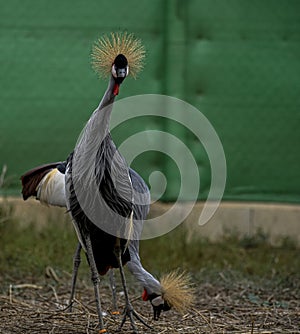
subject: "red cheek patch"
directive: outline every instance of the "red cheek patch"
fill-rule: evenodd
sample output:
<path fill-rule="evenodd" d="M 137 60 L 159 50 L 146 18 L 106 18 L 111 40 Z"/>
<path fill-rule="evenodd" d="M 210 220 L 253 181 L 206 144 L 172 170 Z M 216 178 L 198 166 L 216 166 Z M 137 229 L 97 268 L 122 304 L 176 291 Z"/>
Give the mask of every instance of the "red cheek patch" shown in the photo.
<path fill-rule="evenodd" d="M 145 301 L 149 300 L 148 299 L 148 294 L 145 288 L 142 294 L 142 299 Z"/>
<path fill-rule="evenodd" d="M 115 96 L 117 96 L 119 92 L 119 84 L 115 84 L 113 90 L 114 97 Z"/>

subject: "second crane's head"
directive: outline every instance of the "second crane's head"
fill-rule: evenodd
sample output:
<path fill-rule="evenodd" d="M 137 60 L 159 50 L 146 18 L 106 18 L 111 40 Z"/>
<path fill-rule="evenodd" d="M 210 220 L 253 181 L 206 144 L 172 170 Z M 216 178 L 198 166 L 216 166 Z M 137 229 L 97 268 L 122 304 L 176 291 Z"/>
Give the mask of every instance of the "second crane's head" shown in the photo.
<path fill-rule="evenodd" d="M 112 65 L 111 72 L 114 82 L 113 94 L 116 96 L 119 92 L 119 86 L 128 75 L 129 73 L 129 68 L 127 58 L 122 54 L 118 54 L 114 60 L 114 61 Z"/>
<path fill-rule="evenodd" d="M 165 275 L 161 279 L 159 284 L 160 286 L 156 293 L 150 293 L 147 291 L 153 291 L 153 288 L 145 288 L 142 297 L 144 301 L 149 300 L 153 308 L 154 320 L 158 320 L 160 315 L 162 311 L 167 311 L 173 308 L 180 313 L 183 314 L 189 311 L 192 306 L 193 306 L 195 298 L 195 289 L 191 284 L 189 275 L 182 273 L 178 271 L 174 271 L 170 273 Z"/>

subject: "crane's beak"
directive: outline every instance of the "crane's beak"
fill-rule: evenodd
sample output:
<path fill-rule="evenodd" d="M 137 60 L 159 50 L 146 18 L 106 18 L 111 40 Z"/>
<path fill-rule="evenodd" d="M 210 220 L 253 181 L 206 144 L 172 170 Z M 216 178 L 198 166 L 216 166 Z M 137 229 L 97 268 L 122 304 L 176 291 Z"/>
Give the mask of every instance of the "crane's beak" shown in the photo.
<path fill-rule="evenodd" d="M 113 63 L 112 70 L 112 76 L 114 77 L 115 83 L 113 90 L 113 92 L 114 96 L 118 95 L 119 91 L 119 87 L 128 74 L 129 72 L 129 68 L 128 64 L 126 67 L 119 68 L 114 64 Z"/>
<path fill-rule="evenodd" d="M 112 73 L 115 80 L 115 84 L 113 90 L 113 92 L 114 96 L 118 95 L 119 91 L 119 88 L 121 84 L 128 74 L 128 66 L 125 68 L 114 68 L 114 70 Z"/>
<path fill-rule="evenodd" d="M 166 311 L 170 310 L 171 307 L 165 302 L 161 296 L 159 296 L 152 299 L 151 302 L 153 309 L 153 319 L 155 320 L 159 320 L 160 315 L 162 311 Z"/>
<path fill-rule="evenodd" d="M 160 315 L 162 310 L 162 307 L 153 307 L 154 317 L 153 315 L 153 320 L 155 320 L 155 321 L 159 320 Z"/>
<path fill-rule="evenodd" d="M 158 295 L 154 293 L 149 295 L 146 289 L 145 288 L 142 295 L 142 299 L 145 301 L 147 301 L 149 300 L 153 308 L 153 318 L 154 320 L 158 320 L 162 311 L 167 311 L 171 309 L 171 306 L 163 299 L 161 295 Z"/>

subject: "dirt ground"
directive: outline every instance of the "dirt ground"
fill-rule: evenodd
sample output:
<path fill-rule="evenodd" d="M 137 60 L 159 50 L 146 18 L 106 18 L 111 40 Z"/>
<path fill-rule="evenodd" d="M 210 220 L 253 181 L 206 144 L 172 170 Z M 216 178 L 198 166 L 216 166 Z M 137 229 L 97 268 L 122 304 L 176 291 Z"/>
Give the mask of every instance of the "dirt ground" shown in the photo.
<path fill-rule="evenodd" d="M 274 284 L 274 282 L 249 280 L 242 277 L 237 277 L 233 271 L 218 272 L 212 283 L 207 276 L 195 283 L 197 288 L 196 305 L 189 313 L 182 316 L 171 310 L 162 314 L 159 321 L 152 321 L 152 309 L 149 303 L 142 301 L 140 295 L 141 289 L 133 283 L 129 282 L 131 300 L 135 309 L 153 329 L 149 329 L 137 322 L 140 333 L 238 333 L 300 333 L 300 278 L 292 277 L 287 281 Z M 58 281 L 46 279 L 40 283 L 32 283 L 33 278 L 25 278 L 21 281 L 13 282 L 5 281 L 5 287 L 0 296 L 0 333 L 7 334 L 25 333 L 42 334 L 67 334 L 71 333 L 82 334 L 97 333 L 97 317 L 94 303 L 93 290 L 90 282 L 82 280 L 78 282 L 75 305 L 72 313 L 67 311 L 68 300 L 70 287 L 70 280 L 67 276 Z M 122 315 L 112 315 L 111 294 L 108 281 L 104 280 L 101 285 L 101 292 L 105 323 L 108 333 L 117 333 L 119 325 L 122 319 Z M 124 306 L 122 295 L 118 292 L 118 307 L 121 312 Z M 120 333 L 131 333 L 129 321 L 126 322 Z"/>

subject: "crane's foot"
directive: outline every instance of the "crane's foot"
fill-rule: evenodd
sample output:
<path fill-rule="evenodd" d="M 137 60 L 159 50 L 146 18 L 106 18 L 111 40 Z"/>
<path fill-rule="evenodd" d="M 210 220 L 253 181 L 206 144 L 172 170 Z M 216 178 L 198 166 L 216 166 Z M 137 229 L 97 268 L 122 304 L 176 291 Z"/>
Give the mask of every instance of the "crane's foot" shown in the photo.
<path fill-rule="evenodd" d="M 128 317 L 130 321 L 132 330 L 134 334 L 138 334 L 138 332 L 137 327 L 136 327 L 134 318 L 135 318 L 143 324 L 143 325 L 152 330 L 153 328 L 145 322 L 133 308 L 131 304 L 130 304 L 126 306 L 125 307 L 123 315 L 123 318 L 118 330 L 120 331 L 122 328 L 127 318 Z"/>
<path fill-rule="evenodd" d="M 118 261 L 121 278 L 124 292 L 125 302 L 125 307 L 122 321 L 119 327 L 119 331 L 122 328 L 125 322 L 127 317 L 129 317 L 132 329 L 134 334 L 138 334 L 138 332 L 134 319 L 135 318 L 139 321 L 145 326 L 150 329 L 152 329 L 152 327 L 145 322 L 135 311 L 132 306 L 129 299 L 125 276 L 123 268 L 121 256 L 120 239 L 117 239 L 117 241 L 115 247 L 115 254 Z"/>
<path fill-rule="evenodd" d="M 71 300 L 73 301 L 69 301 L 67 305 L 62 309 L 61 310 L 61 311 L 71 313 L 73 312 L 73 305 L 75 304 L 75 300 Z"/>
<path fill-rule="evenodd" d="M 67 311 L 68 313 L 72 313 L 73 312 L 73 308 L 74 300 L 72 301 L 70 301 L 68 305 L 63 309 L 63 311 Z"/>

